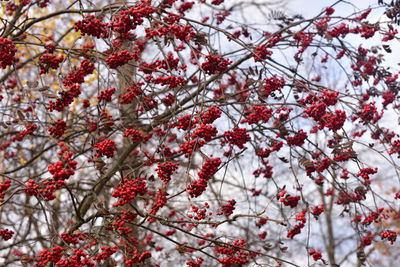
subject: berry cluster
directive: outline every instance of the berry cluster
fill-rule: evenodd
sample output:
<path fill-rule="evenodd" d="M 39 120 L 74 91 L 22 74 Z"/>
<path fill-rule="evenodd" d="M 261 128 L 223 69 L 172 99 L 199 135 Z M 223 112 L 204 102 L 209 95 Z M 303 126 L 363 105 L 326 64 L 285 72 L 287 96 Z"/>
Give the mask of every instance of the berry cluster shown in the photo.
<path fill-rule="evenodd" d="M 224 59 L 220 56 L 207 55 L 206 57 L 207 61 L 203 63 L 202 63 L 201 67 L 204 71 L 207 74 L 211 75 L 217 73 L 215 72 L 221 73 L 227 70 L 228 69 L 228 65 L 232 63 L 232 61 L 228 59 Z"/>
<path fill-rule="evenodd" d="M 114 32 L 118 33 L 120 38 L 127 39 L 131 37 L 131 31 L 136 29 L 137 26 L 143 24 L 144 20 L 143 18 L 149 16 L 156 11 L 156 8 L 149 6 L 149 1 L 143 1 L 143 2 L 134 6 L 127 10 L 120 11 L 119 16 L 115 16 L 111 24 L 111 28 Z"/>
<path fill-rule="evenodd" d="M 163 162 L 162 165 L 159 161 L 158 166 L 155 170 L 157 171 L 157 173 L 158 177 L 166 184 L 170 181 L 172 174 L 178 169 L 179 163 L 174 163 L 170 161 L 166 161 L 168 162 Z"/>
<path fill-rule="evenodd" d="M 106 38 L 108 37 L 108 33 L 107 28 L 108 30 L 109 25 L 105 23 L 103 23 L 97 18 L 93 15 L 88 15 L 82 20 L 78 20 L 75 25 L 74 27 L 75 31 L 80 31 L 82 35 L 83 36 L 88 35 L 93 36 L 99 38 Z"/>
<path fill-rule="evenodd" d="M 135 143 L 136 143 L 142 140 L 143 138 L 142 134 L 137 130 L 135 129 L 126 129 L 125 134 L 124 132 L 123 137 L 129 137 L 130 135 L 131 140 Z"/>
<path fill-rule="evenodd" d="M 135 54 L 129 52 L 125 50 L 124 50 L 119 53 L 118 52 L 114 52 L 111 56 L 109 56 L 106 60 L 107 65 L 112 69 L 115 69 L 126 64 L 135 57 Z"/>
<path fill-rule="evenodd" d="M 304 132 L 301 128 L 296 135 L 292 137 L 287 137 L 287 144 L 290 146 L 302 146 L 304 144 L 304 140 L 308 137 L 306 132 Z"/>
<path fill-rule="evenodd" d="M 75 174 L 74 170 L 75 170 L 77 166 L 77 162 L 70 159 L 73 157 L 73 152 L 69 151 L 69 147 L 62 142 L 60 142 L 59 145 L 62 149 L 57 154 L 62 157 L 62 160 L 57 161 L 55 164 L 48 164 L 48 170 L 51 175 L 53 179 L 43 182 L 43 185 L 47 187 L 44 190 L 39 188 L 39 194 L 49 201 L 55 199 L 54 191 L 66 185 L 65 181 L 70 177 Z M 29 182 L 26 186 L 25 192 L 30 195 L 37 195 L 37 187 L 34 181 L 29 180 Z"/>
<path fill-rule="evenodd" d="M 205 142 L 208 142 L 212 140 L 212 138 L 216 136 L 218 131 L 217 130 L 216 128 L 208 124 L 201 124 L 195 131 L 193 137 L 196 137 L 203 138 Z"/>
<path fill-rule="evenodd" d="M 335 91 L 330 91 L 327 89 L 326 89 L 322 92 L 324 93 L 320 96 L 319 97 L 323 103 L 324 102 L 327 106 L 332 106 L 336 104 L 338 100 L 338 98 L 339 92 Z M 310 97 L 314 97 L 311 95 L 310 93 Z"/>
<path fill-rule="evenodd" d="M 93 257 L 93 260 L 97 261 L 99 264 L 103 259 L 103 261 L 106 260 L 113 254 L 117 251 L 118 247 L 119 246 L 107 247 L 102 246 L 101 248 L 102 252 L 97 255 L 98 256 Z"/>
<path fill-rule="evenodd" d="M 61 112 L 64 108 L 68 106 L 73 102 L 75 97 L 78 97 L 81 93 L 80 84 L 84 82 L 84 77 L 94 72 L 94 64 L 85 58 L 81 63 L 79 68 L 74 72 L 70 72 L 67 77 L 63 78 L 63 84 L 67 89 L 60 92 L 60 96 L 55 102 L 51 101 L 49 103 L 49 108 L 48 106 L 49 111 L 57 110 Z"/>
<path fill-rule="evenodd" d="M 314 35 L 313 33 L 307 33 L 303 31 L 302 31 L 295 34 L 294 39 L 298 42 L 296 43 L 301 43 L 301 48 L 296 52 L 295 57 L 295 58 L 299 58 L 299 55 L 305 51 L 310 45 L 313 39 Z"/>
<path fill-rule="evenodd" d="M 5 180 L 3 181 L 5 182 L 0 183 L 0 199 L 4 199 L 7 189 L 11 186 L 11 180 L 7 180 L 9 179 Z"/>
<path fill-rule="evenodd" d="M 201 121 L 205 124 L 210 124 L 214 122 L 217 119 L 221 117 L 221 111 L 218 105 L 216 106 L 211 106 L 206 112 L 201 115 Z"/>
<path fill-rule="evenodd" d="M 273 173 L 272 168 L 273 170 L 272 166 L 269 165 L 269 161 L 263 160 L 261 162 L 264 167 L 259 168 L 253 171 L 253 175 L 257 178 L 258 177 L 262 174 L 263 174 L 264 178 L 272 178 Z"/>
<path fill-rule="evenodd" d="M 74 72 L 70 72 L 67 77 L 64 77 L 63 82 L 64 86 L 69 87 L 75 84 L 80 84 L 84 83 L 84 80 L 85 76 L 92 74 L 95 69 L 94 63 L 87 59 L 84 59 L 80 64 L 79 68 L 75 71 Z"/>
<path fill-rule="evenodd" d="M 193 260 L 186 262 L 187 267 L 188 266 L 193 267 L 200 267 L 203 262 L 202 258 L 200 256 L 197 261 L 191 261 Z"/>
<path fill-rule="evenodd" d="M 301 221 L 293 227 L 287 234 L 287 237 L 293 239 L 295 235 L 299 234 L 301 233 L 301 229 L 304 228 L 306 221 L 306 216 L 305 216 L 307 212 L 308 211 L 304 210 L 298 214 L 296 218 L 296 221 Z"/>
<path fill-rule="evenodd" d="M 391 230 L 386 230 L 384 231 L 380 234 L 381 236 L 382 241 L 384 239 L 388 239 L 386 240 L 390 241 L 391 246 L 396 241 L 397 237 L 397 233 Z"/>
<path fill-rule="evenodd" d="M 313 249 L 310 251 L 309 252 L 310 257 L 312 254 L 314 261 L 317 261 L 322 258 L 322 256 L 321 252 L 318 251 L 318 252 L 314 249 Z"/>
<path fill-rule="evenodd" d="M 113 205 L 115 207 L 122 206 L 128 203 L 133 200 L 136 196 L 138 194 L 146 194 L 147 192 L 147 186 L 145 180 L 145 178 L 138 178 L 134 180 L 132 180 L 124 179 L 124 182 L 117 187 L 111 195 L 115 198 L 119 198 L 118 202 Z"/>
<path fill-rule="evenodd" d="M 372 243 L 372 241 L 374 237 L 372 233 L 368 232 L 366 236 L 362 239 L 360 244 L 359 247 L 359 248 L 371 245 Z"/>
<path fill-rule="evenodd" d="M 105 156 L 108 158 L 113 158 L 116 144 L 115 141 L 108 139 L 105 140 L 94 145 L 92 148 L 96 151 L 95 156 L 96 157 L 100 157 Z"/>
<path fill-rule="evenodd" d="M 382 114 L 383 113 L 379 114 L 375 105 L 375 102 L 372 102 L 364 106 L 361 112 L 359 112 L 359 116 L 362 120 L 364 122 L 361 122 L 365 125 L 368 123 L 376 123 L 382 116 Z"/>
<path fill-rule="evenodd" d="M 362 168 L 364 169 L 360 169 L 360 171 L 357 175 L 357 176 L 361 177 L 365 180 L 364 183 L 365 185 L 369 185 L 371 182 L 369 176 L 369 175 L 374 174 L 378 172 L 378 170 L 376 167 L 375 169 L 371 168 Z"/>
<path fill-rule="evenodd" d="M 283 87 L 285 84 L 285 80 L 283 77 L 279 78 L 278 79 L 276 73 L 274 76 L 266 79 L 265 82 L 265 83 L 259 94 L 259 95 L 265 97 L 263 98 L 268 98 L 271 93 L 275 91 L 280 91 Z"/>
<path fill-rule="evenodd" d="M 315 206 L 312 212 L 312 215 L 314 215 L 315 219 L 318 219 L 318 217 L 323 211 L 324 213 L 324 204 L 319 205 L 321 206 Z"/>
<path fill-rule="evenodd" d="M 209 207 L 209 206 L 207 202 L 205 203 L 206 208 L 199 209 L 199 207 L 194 205 L 191 206 L 192 210 L 193 213 L 188 214 L 188 216 L 190 219 L 194 218 L 196 220 L 202 220 L 206 218 L 207 207 L 208 209 Z"/>
<path fill-rule="evenodd" d="M 52 69 L 56 70 L 64 59 L 64 56 L 62 55 L 58 57 L 56 56 L 58 55 L 50 54 L 43 54 L 39 59 L 39 64 L 40 70 L 39 75 L 47 73 L 50 70 L 48 69 Z"/>
<path fill-rule="evenodd" d="M 192 153 L 203 146 L 205 143 L 205 141 L 201 139 L 197 139 L 193 140 L 187 140 L 185 143 L 181 144 L 180 145 L 180 150 L 179 148 L 178 152 L 183 152 L 187 158 L 191 157 Z"/>
<path fill-rule="evenodd" d="M 125 94 L 121 95 L 120 103 L 123 104 L 130 104 L 133 100 L 135 98 L 143 94 L 141 87 L 144 83 L 140 82 L 139 83 L 135 83 L 133 82 L 130 87 L 127 88 Z"/>
<path fill-rule="evenodd" d="M 287 196 L 285 197 L 283 199 L 283 197 L 279 200 L 286 206 L 290 206 L 291 208 L 295 208 L 297 206 L 300 199 L 300 196 Z"/>
<path fill-rule="evenodd" d="M 268 108 L 265 106 L 253 106 L 253 107 L 247 110 L 246 119 L 242 120 L 241 123 L 255 124 L 261 121 L 265 123 L 268 122 L 268 121 L 272 116 L 273 109 L 272 108 Z"/>
<path fill-rule="evenodd" d="M 261 45 L 255 48 L 255 51 L 253 57 L 256 63 L 257 62 L 258 62 L 266 59 L 274 53 L 266 48 L 270 47 L 269 46 L 264 44 L 265 45 Z"/>
<path fill-rule="evenodd" d="M 326 111 L 326 104 L 322 102 L 321 102 L 317 104 L 313 103 L 309 108 L 304 110 L 304 112 L 307 114 L 303 116 L 305 117 L 308 116 L 312 117 L 315 121 L 318 121 L 325 115 Z"/>
<path fill-rule="evenodd" d="M 176 87 L 184 85 L 187 81 L 186 79 L 180 76 L 171 75 L 169 76 L 162 76 L 152 79 L 148 80 L 156 84 L 167 85 L 169 85 L 169 88 L 176 88 Z M 150 78 L 149 76 L 148 78 Z"/>
<path fill-rule="evenodd" d="M 158 210 L 164 206 L 167 202 L 167 194 L 165 188 L 161 188 L 158 190 L 156 202 L 153 205 L 149 212 L 154 215 L 155 215 Z"/>
<path fill-rule="evenodd" d="M 334 26 L 332 30 L 327 31 L 327 36 L 333 37 L 332 38 L 341 36 L 341 38 L 344 38 L 350 31 L 349 27 L 346 23 L 342 23 L 338 26 Z"/>
<path fill-rule="evenodd" d="M 4 239 L 2 240 L 7 240 L 11 239 L 13 234 L 14 234 L 14 231 L 7 229 L 0 229 L 0 237 Z"/>
<path fill-rule="evenodd" d="M 215 13 L 216 23 L 217 25 L 222 24 L 225 20 L 231 13 L 228 11 L 223 11 Z"/>
<path fill-rule="evenodd" d="M 336 131 L 340 129 L 341 129 L 344 124 L 346 119 L 346 115 L 345 111 L 340 110 L 336 110 L 334 115 L 331 113 L 327 113 L 327 114 L 323 116 L 323 120 L 319 121 L 320 127 L 320 128 L 325 124 L 326 127 L 331 130 Z"/>
<path fill-rule="evenodd" d="M 53 137 L 58 139 L 59 138 L 63 135 L 66 130 L 66 128 L 67 126 L 65 121 L 63 120 L 58 120 L 53 123 L 53 126 L 49 127 L 48 131 Z"/>
<path fill-rule="evenodd" d="M 27 123 L 25 127 L 26 127 L 26 129 L 12 136 L 11 141 L 13 142 L 17 141 L 21 141 L 28 135 L 33 133 L 37 128 L 36 124 L 33 124 Z"/>
<path fill-rule="evenodd" d="M 78 239 L 80 235 L 78 234 L 73 234 L 73 236 L 72 236 L 68 233 L 62 233 L 60 236 L 64 241 L 65 242 L 68 244 L 77 244 L 79 243 L 79 239 Z"/>
<path fill-rule="evenodd" d="M 261 158 L 264 159 L 264 158 L 268 158 L 271 152 L 272 153 L 274 151 L 278 151 L 282 148 L 283 144 L 283 142 L 278 142 L 274 140 L 275 141 L 271 142 L 272 149 L 268 148 L 263 149 L 261 148 L 257 148 L 256 151 L 256 155 Z"/>
<path fill-rule="evenodd" d="M 125 264 L 130 267 L 135 266 L 136 266 L 135 263 L 142 263 L 147 259 L 152 257 L 152 255 L 149 251 L 145 251 L 139 255 L 138 252 L 139 251 L 135 251 L 133 255 L 128 259 L 125 260 Z"/>
<path fill-rule="evenodd" d="M 16 49 L 16 48 L 14 44 L 11 40 L 1 37 L 0 38 L 0 67 L 3 69 L 14 64 L 17 60 L 15 57 Z"/>
<path fill-rule="evenodd" d="M 176 100 L 175 97 L 171 94 L 170 93 L 166 95 L 161 101 L 167 106 L 172 106 L 173 104 L 173 102 L 174 104 Z"/>
<path fill-rule="evenodd" d="M 228 204 L 223 205 L 221 209 L 221 212 L 217 213 L 217 215 L 220 215 L 225 214 L 225 216 L 229 216 L 234 213 L 232 212 L 235 210 L 235 206 L 236 202 L 234 199 L 228 201 Z"/>
<path fill-rule="evenodd" d="M 221 163 L 221 159 L 219 158 L 215 158 L 213 159 L 208 159 L 203 165 L 201 170 L 198 174 L 198 175 L 200 179 L 197 181 L 195 181 L 189 186 L 187 188 L 189 195 L 194 198 L 199 197 L 206 189 L 208 180 L 218 171 L 218 168 Z"/>
<path fill-rule="evenodd" d="M 107 89 L 100 91 L 100 95 L 97 96 L 98 101 L 101 102 L 103 99 L 106 102 L 110 102 L 111 100 L 112 95 L 114 94 L 116 89 L 114 88 L 109 88 L 111 89 Z"/>
<path fill-rule="evenodd" d="M 58 262 L 61 258 L 64 250 L 61 246 L 55 246 L 57 247 L 53 247 L 51 252 L 50 252 L 46 249 L 43 250 L 38 256 L 40 260 L 40 261 L 36 263 L 36 266 L 39 267 L 44 267 L 50 262 L 54 262 L 54 263 Z"/>
<path fill-rule="evenodd" d="M 235 145 L 242 149 L 244 148 L 244 144 L 250 140 L 250 136 L 245 128 L 238 128 L 237 126 L 232 130 L 234 131 L 226 131 L 223 135 L 226 139 L 231 145 Z"/>
<path fill-rule="evenodd" d="M 69 258 L 60 259 L 56 264 L 56 266 L 81 266 L 94 267 L 95 265 L 89 258 L 87 254 L 87 253 L 84 252 L 83 249 L 75 249 L 77 248 L 73 249 L 73 250 L 75 254 Z"/>
<path fill-rule="evenodd" d="M 29 196 L 37 196 L 39 194 L 38 190 L 40 185 L 36 184 L 35 180 L 31 179 L 29 179 L 27 184 L 25 184 L 25 187 L 24 192 Z"/>
<path fill-rule="evenodd" d="M 228 242 L 226 246 L 219 247 L 215 247 L 214 252 L 217 254 L 227 255 L 227 257 L 225 258 L 220 258 L 219 261 L 222 265 L 223 266 L 227 266 L 244 265 L 249 262 L 251 258 L 255 257 L 255 254 L 250 254 L 249 252 L 239 249 L 246 247 L 246 241 L 243 239 L 239 240 L 235 240 L 233 244 L 235 246 L 231 246 L 229 242 Z"/>
<path fill-rule="evenodd" d="M 186 130 L 190 128 L 194 128 L 196 123 L 196 121 L 194 120 L 192 120 L 192 115 L 185 115 L 183 116 L 178 118 L 178 121 L 176 122 L 171 123 L 171 127 L 174 128 L 176 127 L 178 129 Z"/>

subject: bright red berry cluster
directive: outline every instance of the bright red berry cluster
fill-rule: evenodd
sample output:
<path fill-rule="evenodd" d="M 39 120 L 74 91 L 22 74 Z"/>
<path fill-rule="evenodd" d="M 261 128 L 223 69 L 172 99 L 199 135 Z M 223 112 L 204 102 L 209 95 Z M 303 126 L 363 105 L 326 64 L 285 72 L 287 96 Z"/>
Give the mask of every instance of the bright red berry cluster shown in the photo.
<path fill-rule="evenodd" d="M 88 35 L 93 36 L 99 38 L 107 38 L 108 36 L 108 31 L 109 25 L 105 23 L 103 23 L 97 18 L 93 15 L 88 15 L 82 20 L 78 20 L 76 23 L 74 27 L 75 31 L 80 31 L 82 35 L 83 36 Z"/>
<path fill-rule="evenodd" d="M 165 188 L 161 188 L 158 190 L 156 202 L 153 205 L 149 212 L 154 215 L 155 215 L 158 210 L 164 206 L 167 202 L 167 196 Z"/>
<path fill-rule="evenodd" d="M 228 242 L 226 246 L 219 247 L 215 247 L 214 251 L 216 254 L 227 255 L 227 257 L 218 259 L 220 260 L 218 261 L 225 267 L 237 265 L 242 265 L 247 263 L 251 260 L 250 259 L 256 256 L 255 254 L 250 254 L 249 252 L 239 249 L 246 247 L 246 241 L 243 239 L 239 240 L 235 240 L 233 243 L 234 246 L 231 246 L 229 242 Z"/>
<path fill-rule="evenodd" d="M 218 171 L 218 168 L 221 163 L 221 159 L 219 158 L 215 158 L 213 159 L 209 159 L 204 163 L 200 172 L 198 173 L 199 179 L 198 181 L 194 181 L 191 185 L 187 187 L 188 192 L 191 197 L 195 198 L 200 196 L 206 189 L 208 180 Z"/>
<path fill-rule="evenodd" d="M 112 194 L 113 198 L 119 198 L 118 202 L 113 205 L 115 207 L 122 206 L 128 203 L 134 199 L 138 194 L 146 194 L 147 192 L 147 186 L 145 180 L 145 178 L 138 178 L 134 180 L 132 180 L 124 179 L 123 184 L 121 184 L 116 188 Z"/>
<path fill-rule="evenodd" d="M 220 215 L 225 214 L 225 216 L 229 216 L 234 213 L 232 212 L 235 210 L 235 206 L 236 202 L 234 199 L 228 201 L 228 204 L 223 205 L 221 209 L 221 212 L 217 213 L 217 215 Z"/>
<path fill-rule="evenodd" d="M 13 142 L 18 141 L 22 141 L 27 135 L 31 134 L 36 131 L 37 127 L 37 125 L 32 123 L 33 124 L 27 123 L 25 126 L 26 128 L 20 132 L 18 134 L 18 132 L 14 135 L 12 136 L 11 141 Z"/>
<path fill-rule="evenodd" d="M 137 249 L 131 257 L 130 255 L 130 259 L 126 259 L 125 262 L 126 265 L 130 267 L 136 266 L 135 265 L 135 263 L 142 263 L 147 259 L 152 257 L 152 256 L 151 252 L 147 251 L 142 252 L 139 256 Z"/>
<path fill-rule="evenodd" d="M 158 166 L 155 170 L 157 171 L 157 174 L 162 181 L 166 184 L 170 181 L 172 174 L 178 169 L 179 163 L 174 163 L 171 161 L 165 161 L 167 162 L 160 163 L 159 161 Z"/>
<path fill-rule="evenodd" d="M 53 126 L 49 127 L 48 131 L 53 137 L 58 139 L 59 138 L 63 135 L 66 130 L 67 126 L 65 121 L 63 120 L 58 120 L 53 123 Z"/>
<path fill-rule="evenodd" d="M 272 108 L 268 108 L 265 106 L 254 106 L 248 110 L 246 115 L 246 119 L 242 120 L 241 123 L 256 124 L 261 121 L 265 123 L 268 122 L 268 121 L 272 116 L 273 109 Z"/>
<path fill-rule="evenodd" d="M 123 137 L 129 137 L 130 135 L 131 140 L 135 143 L 136 143 L 142 140 L 143 138 L 142 134 L 137 130 L 135 129 L 126 129 L 125 134 L 124 132 Z"/>
<path fill-rule="evenodd" d="M 214 122 L 217 119 L 221 117 L 221 113 L 222 113 L 219 106 L 217 105 L 218 106 L 213 106 L 209 108 L 208 109 L 206 112 L 201 115 L 201 121 L 205 124 L 210 124 Z"/>
<path fill-rule="evenodd" d="M 4 199 L 7 189 L 11 186 L 11 180 L 5 179 L 7 180 L 5 180 L 1 183 L 0 184 L 0 199 Z"/>
<path fill-rule="evenodd" d="M 384 239 L 388 239 L 386 240 L 390 241 L 391 246 L 396 241 L 397 237 L 398 234 L 395 232 L 391 230 L 387 230 L 383 231 L 380 235 L 382 240 Z"/>
<path fill-rule="evenodd" d="M 186 262 L 186 266 L 187 265 L 191 267 L 200 267 L 203 262 L 202 258 L 200 256 L 197 261 L 193 261 L 193 260 Z"/>
<path fill-rule="evenodd" d="M 148 17 L 157 10 L 154 6 L 153 8 L 148 1 L 144 1 L 141 3 L 139 3 L 128 10 L 124 10 L 119 12 L 119 16 L 115 16 L 111 24 L 111 28 L 114 32 L 118 33 L 120 38 L 127 39 L 131 37 L 131 31 L 136 29 L 140 25 L 144 23 L 144 17 Z"/>
<path fill-rule="evenodd" d="M 72 236 L 68 233 L 62 233 L 60 236 L 64 241 L 65 242 L 68 244 L 78 244 L 79 242 L 79 234 L 73 234 L 73 236 Z"/>
<path fill-rule="evenodd" d="M 121 95 L 120 103 L 123 104 L 130 104 L 133 100 L 135 98 L 143 94 L 141 87 L 144 83 L 140 82 L 139 83 L 135 83 L 133 82 L 130 87 L 127 88 L 125 94 Z"/>
<path fill-rule="evenodd" d="M 246 142 L 250 141 L 250 136 L 245 128 L 240 128 L 236 127 L 232 130 L 234 131 L 226 131 L 224 134 L 224 136 L 228 142 L 232 145 L 236 145 L 237 146 L 241 149 L 243 149 Z"/>
<path fill-rule="evenodd" d="M 278 78 L 276 74 L 274 76 L 266 79 L 263 87 L 260 94 L 261 95 L 266 98 L 273 92 L 276 91 L 280 91 L 283 87 L 285 84 L 285 80 L 283 77 L 279 78 Z"/>
<path fill-rule="evenodd" d="M 301 128 L 296 135 L 292 137 L 287 137 L 287 142 L 289 146 L 301 146 L 303 145 L 305 140 L 308 136 L 306 132 L 304 132 Z"/>
<path fill-rule="evenodd" d="M 269 46 L 270 45 L 262 45 L 255 48 L 255 51 L 253 56 L 256 63 L 257 62 L 258 62 L 266 59 L 274 53 L 272 51 L 267 49 Z"/>
<path fill-rule="evenodd" d="M 126 64 L 131 60 L 134 58 L 134 54 L 129 52 L 125 50 L 124 50 L 120 52 L 121 53 L 115 52 L 110 56 L 106 59 L 106 62 L 111 69 L 115 69 Z"/>
<path fill-rule="evenodd" d="M 293 239 L 295 235 L 296 235 L 301 233 L 301 229 L 304 228 L 306 221 L 307 221 L 305 216 L 307 212 L 308 211 L 304 210 L 298 214 L 296 218 L 296 221 L 301 221 L 293 227 L 287 234 L 287 237 L 291 239 Z"/>
<path fill-rule="evenodd" d="M 80 84 L 84 83 L 84 77 L 94 72 L 94 64 L 87 59 L 83 59 L 81 63 L 79 68 L 74 72 L 70 72 L 66 78 L 64 76 L 63 83 L 67 90 L 63 90 L 59 92 L 60 96 L 55 102 L 51 101 L 49 103 L 49 108 L 48 106 L 49 111 L 57 110 L 61 112 L 66 107 L 70 105 L 74 100 L 74 98 L 78 97 L 81 93 Z"/>
<path fill-rule="evenodd" d="M 228 69 L 228 65 L 232 63 L 232 61 L 228 59 L 224 59 L 220 56 L 207 55 L 206 58 L 207 61 L 203 63 L 202 63 L 201 67 L 205 72 L 206 73 L 210 75 L 217 73 L 215 72 L 221 73 L 227 70 Z"/>
<path fill-rule="evenodd" d="M 310 251 L 309 252 L 310 257 L 312 254 L 314 261 L 317 261 L 322 258 L 322 256 L 321 252 L 318 251 L 318 252 L 314 249 L 313 249 Z"/>
<path fill-rule="evenodd" d="M 193 137 L 196 137 L 203 138 L 205 142 L 208 142 L 212 140 L 212 138 L 216 136 L 218 132 L 216 128 L 208 124 L 201 124 L 195 131 Z"/>
<path fill-rule="evenodd" d="M 106 102 L 110 102 L 111 100 L 112 95 L 114 94 L 116 89 L 114 88 L 109 88 L 111 89 L 107 89 L 100 91 L 100 95 L 97 96 L 98 101 L 101 102 L 103 99 Z"/>
<path fill-rule="evenodd" d="M 113 158 L 116 145 L 115 141 L 108 139 L 105 140 L 100 142 L 96 144 L 92 147 L 96 152 L 95 157 L 100 157 L 105 156 L 108 158 Z"/>
<path fill-rule="evenodd" d="M 319 205 L 321 206 L 315 206 L 312 212 L 312 216 L 313 214 L 315 218 L 318 219 L 318 217 L 323 211 L 324 213 L 324 204 Z"/>
<path fill-rule="evenodd" d="M 99 263 L 106 260 L 117 251 L 118 247 L 119 246 L 107 247 L 102 246 L 100 249 L 103 251 L 97 255 L 93 257 L 93 260 L 97 261 Z"/>

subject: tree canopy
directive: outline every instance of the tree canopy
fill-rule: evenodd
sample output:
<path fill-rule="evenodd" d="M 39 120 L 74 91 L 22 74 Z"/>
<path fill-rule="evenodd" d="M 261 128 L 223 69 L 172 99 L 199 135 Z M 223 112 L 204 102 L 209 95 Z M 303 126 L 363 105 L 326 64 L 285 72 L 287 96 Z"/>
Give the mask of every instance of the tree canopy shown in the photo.
<path fill-rule="evenodd" d="M 399 214 L 400 183 L 399 72 L 393 58 L 398 40 L 399 2 L 374 1 L 367 10 L 358 8 L 357 1 L 337 1 L 310 18 L 284 9 L 291 1 L 158 0 L 116 1 L 69 0 L 1 0 L 0 47 L 0 263 L 6 266 L 358 266 L 390 265 L 398 261 L 399 254 L 395 247 L 400 225 Z"/>

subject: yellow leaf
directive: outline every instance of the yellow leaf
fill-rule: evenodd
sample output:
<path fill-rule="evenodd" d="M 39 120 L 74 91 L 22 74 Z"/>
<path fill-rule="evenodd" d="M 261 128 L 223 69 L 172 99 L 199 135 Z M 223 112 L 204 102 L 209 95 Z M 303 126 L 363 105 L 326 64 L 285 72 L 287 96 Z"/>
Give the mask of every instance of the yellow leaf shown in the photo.
<path fill-rule="evenodd" d="M 27 162 L 24 158 L 20 158 L 20 164 L 23 165 Z"/>

